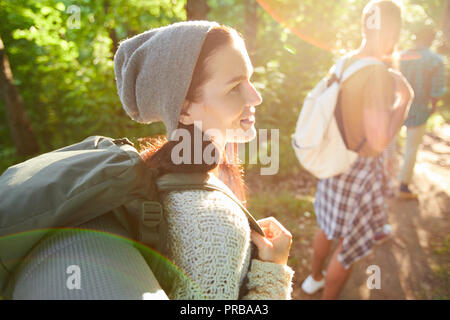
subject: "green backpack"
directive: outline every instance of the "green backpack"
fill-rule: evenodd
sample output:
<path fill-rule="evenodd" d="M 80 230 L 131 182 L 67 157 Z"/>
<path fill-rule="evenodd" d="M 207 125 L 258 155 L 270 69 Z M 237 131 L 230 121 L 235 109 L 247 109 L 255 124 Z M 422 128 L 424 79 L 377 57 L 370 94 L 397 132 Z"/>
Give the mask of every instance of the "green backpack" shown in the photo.
<path fill-rule="evenodd" d="M 160 176 L 158 170 L 147 167 L 129 139 L 115 139 L 99 136 L 91 136 L 80 142 L 39 156 L 8 168 L 0 177 L 0 297 L 8 297 L 11 289 L 9 280 L 20 263 L 30 250 L 46 235 L 54 228 L 74 227 L 111 211 L 132 236 L 134 240 L 164 253 L 166 244 L 159 240 L 164 239 L 162 235 L 165 231 L 162 206 L 159 200 L 162 193 L 171 191 L 197 189 L 221 191 L 237 203 L 246 214 L 251 228 L 264 235 L 256 221 L 226 185 L 209 173 L 169 173 Z"/>

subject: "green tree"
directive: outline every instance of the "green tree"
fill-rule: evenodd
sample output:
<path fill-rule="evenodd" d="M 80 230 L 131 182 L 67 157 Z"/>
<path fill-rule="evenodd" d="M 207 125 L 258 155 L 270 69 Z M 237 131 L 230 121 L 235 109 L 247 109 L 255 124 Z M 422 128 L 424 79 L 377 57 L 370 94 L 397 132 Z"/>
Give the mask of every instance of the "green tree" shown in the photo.
<path fill-rule="evenodd" d="M 0 38 L 0 92 L 5 102 L 6 112 L 11 133 L 18 156 L 27 156 L 36 154 L 39 150 L 39 148 L 24 107 L 22 98 L 17 88 L 14 84 L 14 79 L 1 37 Z"/>
<path fill-rule="evenodd" d="M 122 136 L 135 137 L 146 136 L 165 132 L 160 124 L 148 126 L 138 124 L 129 119 L 121 107 L 115 84 L 113 60 L 114 53 L 120 40 L 155 27 L 186 19 L 184 1 L 160 0 L 131 1 L 119 0 L 90 1 L 48 0 L 37 1 L 25 0 L 0 0 L 0 34 L 3 39 L 14 77 L 14 83 L 20 92 L 32 126 L 42 151 L 48 151 L 77 141 L 94 134 L 118 137 Z M 7 124 L 7 116 L 4 111 L 0 111 L 0 165 L 1 169 L 21 160 L 13 156 L 15 151 L 12 134 Z M 4 101 L 0 100 L 0 110 L 4 109 Z"/>
<path fill-rule="evenodd" d="M 357 47 L 361 40 L 360 15 L 368 0 L 191 0 L 100 0 L 96 1 L 82 0 L 0 0 L 0 32 L 14 76 L 14 84 L 19 91 L 41 150 L 48 151 L 77 141 L 94 134 L 118 137 L 125 136 L 133 138 L 164 133 L 162 124 L 146 125 L 138 124 L 129 119 L 123 110 L 116 91 L 113 61 L 114 54 L 121 40 L 155 27 L 166 25 L 173 22 L 201 17 L 234 27 L 244 35 L 255 70 L 252 80 L 263 96 L 263 104 L 257 108 L 257 128 L 280 129 L 280 153 L 282 157 L 279 177 L 287 176 L 300 169 L 290 144 L 290 139 L 305 96 L 327 72 L 338 56 Z M 404 0 L 405 25 L 400 48 L 408 48 L 411 43 L 414 26 L 427 19 L 444 29 L 448 23 L 444 13 L 449 14 L 446 0 Z M 0 170 L 20 160 L 15 157 L 15 146 L 2 99 L 0 101 Z M 435 47 L 443 52 L 449 48 L 448 33 L 444 33 L 436 42 Z M 444 105 L 450 105 L 450 90 L 444 98 Z"/>

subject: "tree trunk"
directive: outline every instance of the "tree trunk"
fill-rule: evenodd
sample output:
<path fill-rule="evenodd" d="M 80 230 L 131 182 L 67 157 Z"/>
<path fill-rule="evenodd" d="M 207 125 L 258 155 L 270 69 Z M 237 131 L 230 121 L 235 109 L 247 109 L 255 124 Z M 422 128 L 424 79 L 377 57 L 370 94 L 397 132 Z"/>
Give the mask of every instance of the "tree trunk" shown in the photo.
<path fill-rule="evenodd" d="M 115 29 L 113 28 L 106 28 L 109 36 L 112 41 L 112 45 L 111 50 L 113 58 L 119 46 L 119 40 Z M 109 0 L 105 0 L 103 4 L 104 13 L 105 21 L 108 17 L 108 14 L 110 6 L 110 2 Z"/>
<path fill-rule="evenodd" d="M 35 137 L 25 110 L 22 98 L 19 93 L 18 89 L 14 84 L 13 76 L 3 42 L 0 36 L 0 93 L 3 98 L 6 110 L 7 117 L 11 135 L 18 155 L 21 156 L 28 156 L 33 155 L 39 152 L 39 146 Z"/>
<path fill-rule="evenodd" d="M 187 0 L 186 6 L 185 7 L 187 16 L 187 20 L 206 20 L 207 18 L 207 14 L 209 13 L 210 9 L 208 5 L 206 0 Z"/>
<path fill-rule="evenodd" d="M 450 43 L 450 1 L 448 0 L 447 0 L 446 4 L 444 8 L 444 12 L 442 18 L 442 28 L 443 34 L 447 43 Z"/>
<path fill-rule="evenodd" d="M 247 49 L 251 58 L 257 52 L 257 34 L 259 21 L 258 10 L 259 5 L 256 0 L 244 0 L 245 12 L 245 24 L 244 35 L 246 42 Z"/>
<path fill-rule="evenodd" d="M 114 58 L 114 56 L 119 46 L 119 40 L 116 32 L 115 29 L 108 29 L 108 33 L 110 38 L 112 40 L 112 44 L 111 51 Z"/>

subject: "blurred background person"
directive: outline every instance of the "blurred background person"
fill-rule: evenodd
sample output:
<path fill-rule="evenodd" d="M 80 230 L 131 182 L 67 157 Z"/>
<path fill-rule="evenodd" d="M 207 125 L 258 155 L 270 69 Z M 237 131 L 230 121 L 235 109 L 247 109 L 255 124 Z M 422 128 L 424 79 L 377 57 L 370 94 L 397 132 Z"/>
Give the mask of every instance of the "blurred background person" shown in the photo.
<path fill-rule="evenodd" d="M 423 137 L 426 131 L 426 124 L 428 119 L 436 110 L 439 100 L 445 94 L 445 67 L 442 57 L 430 49 L 435 38 L 436 30 L 431 26 L 426 25 L 420 28 L 416 35 L 415 44 L 413 48 L 402 53 L 400 67 L 402 72 L 414 90 L 415 96 L 409 111 L 405 124 L 407 128 L 407 134 L 403 159 L 403 164 L 400 171 L 399 177 L 400 185 L 398 193 L 398 197 L 402 199 L 418 199 L 417 194 L 411 191 L 409 187 L 411 183 L 418 149 L 422 142 Z"/>

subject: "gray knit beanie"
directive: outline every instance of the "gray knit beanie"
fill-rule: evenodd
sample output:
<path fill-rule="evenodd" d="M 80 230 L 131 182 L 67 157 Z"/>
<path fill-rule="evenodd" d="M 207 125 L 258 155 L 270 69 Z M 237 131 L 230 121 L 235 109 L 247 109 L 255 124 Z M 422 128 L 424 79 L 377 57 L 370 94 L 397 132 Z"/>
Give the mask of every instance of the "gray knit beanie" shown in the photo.
<path fill-rule="evenodd" d="M 207 21 L 190 21 L 176 23 L 168 26 L 149 30 L 126 40 L 122 41 L 114 57 L 116 82 L 119 96 L 123 106 L 128 115 L 134 120 L 141 123 L 148 123 L 156 121 L 163 121 L 166 127 L 168 139 L 177 126 L 181 109 L 188 91 L 194 69 L 206 35 L 213 27 L 220 26 L 216 23 Z"/>

